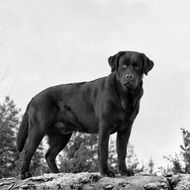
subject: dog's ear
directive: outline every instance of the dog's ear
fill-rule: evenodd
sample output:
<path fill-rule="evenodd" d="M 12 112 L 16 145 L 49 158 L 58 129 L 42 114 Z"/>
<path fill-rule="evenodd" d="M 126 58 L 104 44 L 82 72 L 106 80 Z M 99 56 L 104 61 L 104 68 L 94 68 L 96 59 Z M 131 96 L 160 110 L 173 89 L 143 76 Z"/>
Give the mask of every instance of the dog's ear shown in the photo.
<path fill-rule="evenodd" d="M 153 61 L 152 61 L 144 54 L 142 54 L 143 60 L 143 73 L 146 75 L 148 75 L 148 72 L 152 69 L 154 65 Z"/>
<path fill-rule="evenodd" d="M 111 72 L 115 72 L 113 71 L 117 70 L 119 60 L 120 56 L 125 52 L 123 51 L 122 51 L 118 52 L 118 53 L 114 55 L 109 57 L 108 60 L 108 62 L 111 68 Z"/>

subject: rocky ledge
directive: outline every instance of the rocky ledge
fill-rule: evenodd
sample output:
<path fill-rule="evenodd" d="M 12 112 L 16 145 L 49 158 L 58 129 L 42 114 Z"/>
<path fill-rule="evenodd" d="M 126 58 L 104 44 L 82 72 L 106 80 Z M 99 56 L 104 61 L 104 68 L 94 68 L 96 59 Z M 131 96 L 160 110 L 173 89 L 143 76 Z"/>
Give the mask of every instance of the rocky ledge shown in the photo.
<path fill-rule="evenodd" d="M 98 173 L 90 173 L 85 172 L 85 173 L 72 174 L 72 173 L 47 174 L 41 175 L 43 176 L 32 177 L 24 180 L 20 180 L 16 178 L 4 178 L 0 179 L 0 190 L 15 190 L 19 189 L 20 190 L 24 189 L 47 190 L 45 189 L 52 190 L 62 190 L 60 189 L 67 190 L 190 190 L 190 175 L 186 174 L 171 175 L 165 176 L 159 176 L 138 174 L 134 176 L 130 177 L 118 176 L 114 178 L 105 177 L 101 177 Z"/>

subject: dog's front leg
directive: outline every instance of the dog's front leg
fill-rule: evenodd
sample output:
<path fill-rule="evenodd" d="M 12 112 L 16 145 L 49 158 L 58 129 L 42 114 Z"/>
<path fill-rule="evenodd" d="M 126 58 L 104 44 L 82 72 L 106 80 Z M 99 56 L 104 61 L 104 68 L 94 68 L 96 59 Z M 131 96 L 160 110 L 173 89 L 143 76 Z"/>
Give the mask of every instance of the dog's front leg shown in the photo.
<path fill-rule="evenodd" d="M 128 127 L 124 129 L 126 130 L 118 131 L 117 134 L 117 146 L 118 162 L 118 166 L 120 174 L 123 175 L 131 176 L 135 174 L 134 173 L 132 170 L 127 169 L 125 161 L 126 156 L 127 146 L 131 131 L 132 125 L 131 123 L 130 125 L 126 126 Z"/>
<path fill-rule="evenodd" d="M 100 124 L 102 125 L 99 125 L 99 131 L 98 148 L 98 152 L 99 162 L 100 172 L 102 176 L 112 177 L 116 177 L 115 176 L 114 172 L 109 170 L 108 163 L 108 148 L 109 138 L 110 134 L 109 127 L 104 124 Z"/>

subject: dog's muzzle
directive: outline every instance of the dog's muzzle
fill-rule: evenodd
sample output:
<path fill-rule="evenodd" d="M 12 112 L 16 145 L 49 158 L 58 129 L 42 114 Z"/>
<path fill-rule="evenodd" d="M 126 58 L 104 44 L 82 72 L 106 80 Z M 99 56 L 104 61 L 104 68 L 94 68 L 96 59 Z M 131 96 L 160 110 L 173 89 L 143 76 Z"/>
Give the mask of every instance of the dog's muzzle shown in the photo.
<path fill-rule="evenodd" d="M 134 75 L 132 74 L 126 74 L 125 77 L 125 79 L 127 82 L 133 80 L 134 79 Z"/>
<path fill-rule="evenodd" d="M 137 80 L 136 82 L 135 77 L 133 74 L 127 74 L 125 75 L 124 76 L 122 82 L 122 86 L 132 88 L 136 88 L 137 84 Z"/>

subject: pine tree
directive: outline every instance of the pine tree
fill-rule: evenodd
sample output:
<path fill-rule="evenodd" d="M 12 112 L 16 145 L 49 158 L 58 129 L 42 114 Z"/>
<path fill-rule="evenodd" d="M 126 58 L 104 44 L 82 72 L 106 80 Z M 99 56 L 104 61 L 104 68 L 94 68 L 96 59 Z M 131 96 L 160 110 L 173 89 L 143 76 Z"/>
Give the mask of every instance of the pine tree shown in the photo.
<path fill-rule="evenodd" d="M 127 147 L 127 151 L 126 160 L 127 168 L 134 171 L 135 172 L 136 172 L 140 170 L 139 167 L 139 161 L 135 152 L 134 151 L 134 145 L 133 145 L 129 142 Z"/>
<path fill-rule="evenodd" d="M 89 172 L 95 172 L 99 171 L 98 164 L 98 138 L 97 134 L 88 134 L 74 133 L 69 143 L 65 149 L 63 150 L 63 154 L 59 157 L 60 161 L 60 167 L 61 171 L 66 172 L 74 172 L 72 173 L 88 171 Z M 138 170 L 138 166 L 139 162 L 135 153 L 134 154 L 134 149 L 133 145 L 129 144 L 128 147 L 128 151 L 126 159 L 126 164 L 127 162 L 128 169 L 131 169 L 135 171 Z M 109 147 L 109 157 L 108 161 L 110 166 L 112 170 L 116 172 L 118 171 L 117 166 L 117 155 L 116 151 L 115 142 L 112 138 Z"/>
<path fill-rule="evenodd" d="M 172 163 L 172 166 L 171 171 L 175 174 L 179 173 L 183 173 L 183 169 L 181 163 L 180 162 L 180 158 L 179 160 L 178 154 L 174 154 L 176 155 L 174 157 L 170 156 L 172 155 L 166 156 L 163 157 Z"/>
<path fill-rule="evenodd" d="M 32 171 L 32 175 L 34 176 L 43 175 L 41 174 L 45 173 L 49 172 L 49 167 L 48 169 L 46 162 L 45 164 L 44 155 L 44 146 L 41 142 L 39 146 L 37 149 L 34 154 L 32 159 L 31 162 L 30 170 Z"/>
<path fill-rule="evenodd" d="M 175 157 L 169 156 L 165 156 L 163 157 L 170 161 L 173 165 L 172 170 L 174 173 L 190 173 L 190 132 L 186 130 L 183 128 L 181 128 L 182 133 L 183 143 L 184 144 L 180 145 L 181 150 L 180 152 L 180 156 L 182 156 L 181 160 L 180 158 L 179 160 L 179 155 L 177 154 L 175 154 Z M 185 168 L 183 168 L 181 163 L 184 162 Z"/>
<path fill-rule="evenodd" d="M 126 160 L 127 169 L 132 170 L 135 172 L 140 171 L 142 170 L 139 167 L 139 161 L 136 154 L 135 154 L 134 150 L 134 146 L 129 142 L 127 147 L 127 151 Z M 113 139 L 111 139 L 109 147 L 109 159 L 108 161 L 110 165 L 112 170 L 118 173 L 117 162 L 117 154 L 115 142 Z"/>
<path fill-rule="evenodd" d="M 183 155 L 183 160 L 185 164 L 185 167 L 184 172 L 186 173 L 190 173 L 190 132 L 186 130 L 183 128 L 181 128 L 182 131 L 183 143 L 184 144 L 180 145 L 181 151 L 182 157 Z"/>
<path fill-rule="evenodd" d="M 0 178 L 5 177 L 7 177 L 13 175 L 15 166 L 15 160 L 18 159 L 18 155 L 15 144 L 15 132 L 20 122 L 19 118 L 19 114 L 20 110 L 16 108 L 16 106 L 13 101 L 8 97 L 6 97 L 4 101 L 0 106 L 0 154 Z"/>
<path fill-rule="evenodd" d="M 151 175 L 153 173 L 154 163 L 152 158 L 150 158 L 148 165 L 150 173 Z"/>
<path fill-rule="evenodd" d="M 74 173 L 87 171 L 89 172 L 98 171 L 97 156 L 97 135 L 95 134 L 90 134 L 74 133 L 70 141 L 63 151 L 63 156 L 60 156 L 60 170 L 64 172 L 72 172 Z"/>
<path fill-rule="evenodd" d="M 20 119 L 21 117 L 20 112 L 21 110 L 17 108 L 13 100 L 12 101 L 9 97 L 5 97 L 4 103 L 0 104 L 0 158 L 0 178 L 18 175 L 19 171 L 19 167 L 20 163 L 19 158 L 19 153 L 16 148 L 16 136 L 20 123 Z M 44 172 L 45 168 L 46 169 L 43 163 L 42 158 L 44 158 L 43 153 L 43 147 L 44 146 L 40 145 L 33 157 L 31 164 L 31 167 L 33 171 L 34 175 L 38 175 Z"/>

